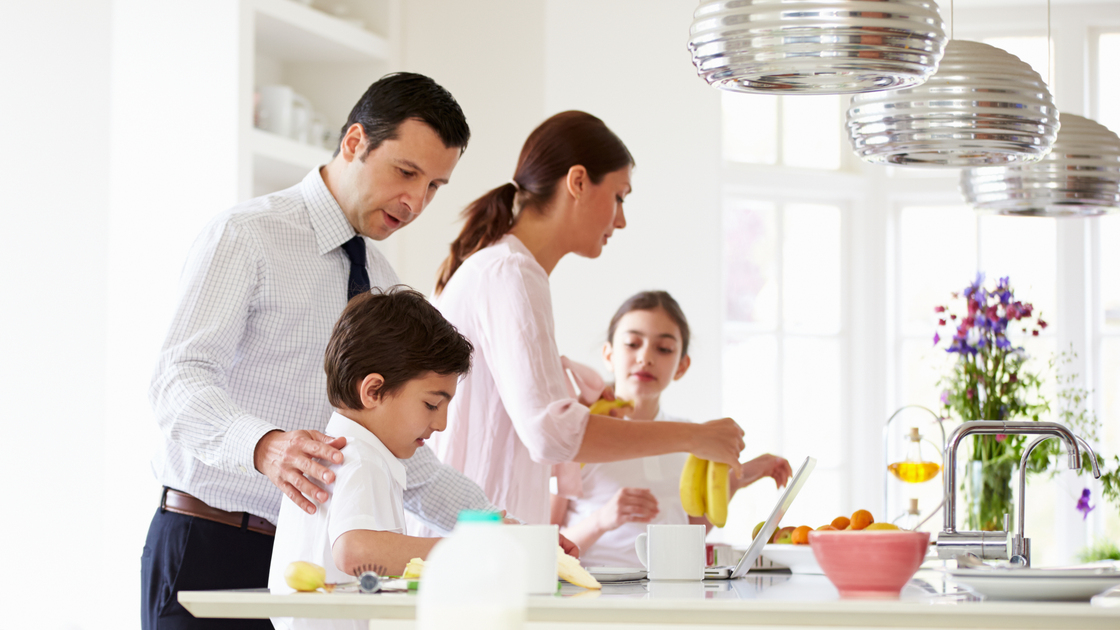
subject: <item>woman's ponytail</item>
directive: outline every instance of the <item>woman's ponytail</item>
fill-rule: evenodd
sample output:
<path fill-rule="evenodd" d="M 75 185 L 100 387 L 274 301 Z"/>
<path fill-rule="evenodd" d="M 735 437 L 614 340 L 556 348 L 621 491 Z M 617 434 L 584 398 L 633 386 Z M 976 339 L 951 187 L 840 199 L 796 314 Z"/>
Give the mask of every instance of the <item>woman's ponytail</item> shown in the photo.
<path fill-rule="evenodd" d="M 463 212 L 466 222 L 458 238 L 451 244 L 450 254 L 441 265 L 436 286 L 436 294 L 441 293 L 455 272 L 469 256 L 497 241 L 510 231 L 515 221 L 515 199 L 520 212 L 545 212 L 560 182 L 574 165 L 583 165 L 591 182 L 598 185 L 606 174 L 634 164 L 633 158 L 623 143 L 600 119 L 581 111 L 565 111 L 550 117 L 532 132 L 523 146 L 512 181 L 490 191 L 467 207 Z"/>
<path fill-rule="evenodd" d="M 469 256 L 497 241 L 511 229 L 514 223 L 514 203 L 518 187 L 511 181 L 503 185 L 491 190 L 470 204 L 462 213 L 465 223 L 459 235 L 450 245 L 450 253 L 440 266 L 435 292 L 440 294 L 454 273 Z"/>

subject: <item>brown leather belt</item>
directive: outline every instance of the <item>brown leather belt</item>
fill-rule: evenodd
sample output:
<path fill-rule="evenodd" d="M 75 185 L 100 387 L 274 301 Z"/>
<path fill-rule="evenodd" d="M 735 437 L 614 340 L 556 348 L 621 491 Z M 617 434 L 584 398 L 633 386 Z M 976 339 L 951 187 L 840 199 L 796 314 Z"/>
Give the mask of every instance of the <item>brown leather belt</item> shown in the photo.
<path fill-rule="evenodd" d="M 271 536 L 275 535 L 276 527 L 266 519 L 244 512 L 229 512 L 211 507 L 200 500 L 188 494 L 169 488 L 165 487 L 161 501 L 161 508 L 176 513 L 191 516 L 224 524 Z"/>

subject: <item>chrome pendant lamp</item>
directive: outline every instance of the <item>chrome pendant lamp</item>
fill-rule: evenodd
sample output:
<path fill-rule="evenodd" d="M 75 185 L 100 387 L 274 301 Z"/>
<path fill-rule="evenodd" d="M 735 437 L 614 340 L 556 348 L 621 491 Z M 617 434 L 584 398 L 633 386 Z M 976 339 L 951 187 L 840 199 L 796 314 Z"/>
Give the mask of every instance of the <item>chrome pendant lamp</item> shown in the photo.
<path fill-rule="evenodd" d="M 923 85 L 901 90 L 853 95 L 847 115 L 847 129 L 855 152 L 866 161 L 907 166 L 962 167 L 1024 163 L 1038 160 L 1051 148 L 1058 131 L 1059 121 L 1053 98 L 1044 81 L 1030 66 L 1013 55 L 990 45 L 964 40 L 951 40 L 937 70 Z"/>
<path fill-rule="evenodd" d="M 1061 113 L 1061 129 L 1051 151 L 1039 161 L 1029 164 L 971 168 L 962 170 L 961 188 L 967 202 L 977 210 L 1009 215 L 1058 217 L 1073 216 L 1093 216 L 1120 211 L 1120 137 L 1098 122 L 1076 115 Z"/>
<path fill-rule="evenodd" d="M 699 75 L 711 85 L 730 91 L 764 93 L 841 94 L 896 89 L 922 84 L 934 71 L 947 43 L 944 25 L 934 0 L 704 0 L 695 12 L 688 46 Z"/>

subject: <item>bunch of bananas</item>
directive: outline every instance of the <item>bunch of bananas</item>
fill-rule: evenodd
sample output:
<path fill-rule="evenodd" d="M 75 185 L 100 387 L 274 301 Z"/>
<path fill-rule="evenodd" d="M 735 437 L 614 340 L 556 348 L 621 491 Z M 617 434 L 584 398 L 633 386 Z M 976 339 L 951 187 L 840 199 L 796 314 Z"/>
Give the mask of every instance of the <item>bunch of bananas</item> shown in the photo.
<path fill-rule="evenodd" d="M 697 517 L 706 515 L 709 521 L 716 527 L 723 527 L 726 523 L 729 498 L 729 465 L 701 459 L 689 453 L 688 459 L 682 471 L 680 479 L 680 497 L 685 511 L 691 516 Z"/>

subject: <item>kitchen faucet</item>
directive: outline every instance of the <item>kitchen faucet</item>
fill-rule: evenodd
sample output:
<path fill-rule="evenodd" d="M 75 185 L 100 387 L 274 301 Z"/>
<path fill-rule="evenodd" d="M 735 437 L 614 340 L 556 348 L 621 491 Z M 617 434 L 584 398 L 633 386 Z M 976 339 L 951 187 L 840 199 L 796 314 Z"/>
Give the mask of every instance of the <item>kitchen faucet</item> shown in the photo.
<path fill-rule="evenodd" d="M 1025 537 L 1025 500 L 1026 470 L 1029 457 L 1034 448 L 1055 435 L 1044 435 L 1037 438 L 1028 445 L 1024 451 L 1020 463 L 1017 504 L 1016 533 L 1011 539 L 1011 549 L 1010 553 L 1012 558 L 1021 557 L 1023 566 L 1030 567 L 1030 539 Z M 1075 436 L 1076 440 L 1088 453 L 1092 465 L 1094 478 L 1099 479 L 1101 475 L 1095 453 L 1089 444 L 1079 436 Z"/>
<path fill-rule="evenodd" d="M 951 559 L 960 554 L 971 553 L 982 559 L 1009 559 L 1009 531 L 957 531 L 955 526 L 956 508 L 956 474 L 957 448 L 965 437 L 971 435 L 1042 435 L 1061 438 L 1065 443 L 1068 456 L 1068 467 L 1075 470 L 1081 468 L 1081 458 L 1076 436 L 1065 426 L 1057 423 L 1028 421 L 981 421 L 964 422 L 951 435 L 945 448 L 944 461 L 945 504 L 944 509 L 944 527 L 937 539 L 938 558 Z M 1005 516 L 1005 530 L 1009 528 Z M 1021 507 L 1022 493 L 1019 498 Z"/>

